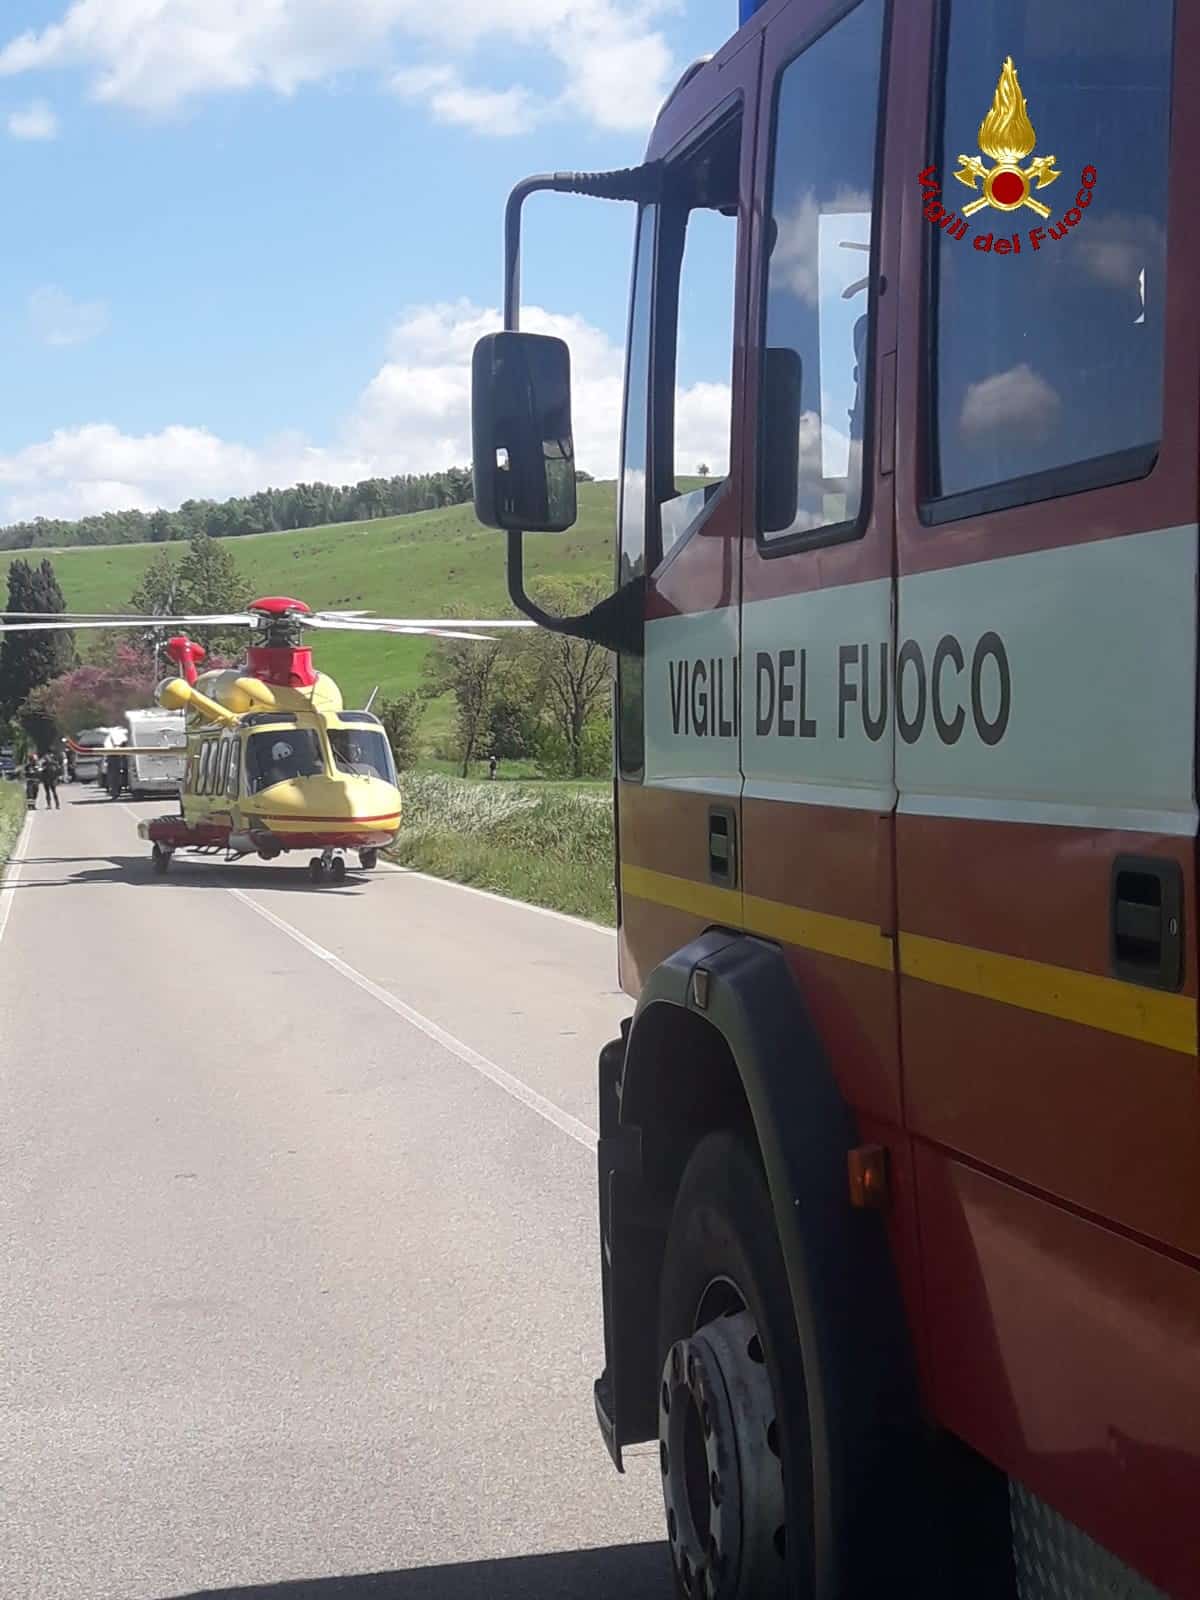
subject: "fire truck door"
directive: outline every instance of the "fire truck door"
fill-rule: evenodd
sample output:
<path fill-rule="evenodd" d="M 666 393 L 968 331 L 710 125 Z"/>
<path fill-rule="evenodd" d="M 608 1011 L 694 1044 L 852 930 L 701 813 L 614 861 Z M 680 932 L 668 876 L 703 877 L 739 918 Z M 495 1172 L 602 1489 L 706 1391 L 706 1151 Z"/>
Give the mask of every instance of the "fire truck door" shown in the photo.
<path fill-rule="evenodd" d="M 895 1144 L 901 1118 L 892 921 L 893 742 L 889 715 L 893 594 L 892 436 L 895 320 L 887 292 L 893 239 L 881 208 L 887 9 L 882 0 L 864 0 L 854 8 L 800 3 L 780 11 L 766 28 L 758 167 L 765 181 L 751 317 L 764 336 L 752 351 L 747 389 L 754 398 L 759 455 L 758 492 L 750 500 L 743 542 L 742 683 L 743 875 L 747 927 L 783 945 L 841 1084 L 865 1131 L 875 1118 L 875 1137 Z"/>
<path fill-rule="evenodd" d="M 746 478 L 741 447 L 743 328 L 753 152 L 752 132 L 759 43 L 741 46 L 722 67 L 718 106 L 683 89 L 660 119 L 650 154 L 666 156 L 662 201 L 642 208 L 637 227 L 620 494 L 619 583 L 647 576 L 645 657 L 618 662 L 619 849 L 621 866 L 620 958 L 624 987 L 635 993 L 653 967 L 710 925 L 741 927 L 738 604 L 738 541 Z"/>
<path fill-rule="evenodd" d="M 897 864 L 905 1113 L 914 1143 L 934 1406 L 940 1419 L 1172 1595 L 1200 1596 L 1190 1504 L 1200 1503 L 1200 1127 L 1196 1022 L 1197 326 L 1193 296 L 1200 246 L 1188 156 L 1200 139 L 1195 81 L 1200 11 L 1155 0 L 1133 7 L 950 0 L 939 38 L 925 5 L 915 6 L 907 67 L 930 128 L 907 152 L 898 400 Z M 1052 151 L 1062 179 L 1030 210 L 979 209 L 953 177 L 964 152 L 989 165 L 980 125 L 1013 62 L 1036 144 L 1029 161 Z M 917 172 L 963 223 L 941 228 Z"/>

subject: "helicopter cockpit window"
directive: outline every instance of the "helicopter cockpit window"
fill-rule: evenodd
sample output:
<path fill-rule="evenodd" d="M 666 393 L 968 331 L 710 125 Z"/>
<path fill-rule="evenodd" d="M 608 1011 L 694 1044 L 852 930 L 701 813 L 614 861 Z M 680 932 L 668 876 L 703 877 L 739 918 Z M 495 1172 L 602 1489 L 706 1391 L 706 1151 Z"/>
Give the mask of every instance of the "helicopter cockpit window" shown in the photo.
<path fill-rule="evenodd" d="M 316 732 L 310 729 L 289 729 L 252 734 L 246 742 L 245 768 L 246 792 L 254 793 L 286 781 L 325 774 L 325 766 Z"/>
<path fill-rule="evenodd" d="M 395 783 L 395 771 L 390 748 L 383 732 L 364 727 L 351 729 L 329 729 L 329 741 L 338 771 L 361 776 L 378 778 L 391 783 Z"/>

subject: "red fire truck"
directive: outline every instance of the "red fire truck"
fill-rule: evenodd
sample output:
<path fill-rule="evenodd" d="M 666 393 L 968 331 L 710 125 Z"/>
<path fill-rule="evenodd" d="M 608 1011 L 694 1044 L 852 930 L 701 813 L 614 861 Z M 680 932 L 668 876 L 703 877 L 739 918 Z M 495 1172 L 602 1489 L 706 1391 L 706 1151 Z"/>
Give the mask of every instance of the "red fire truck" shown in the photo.
<path fill-rule="evenodd" d="M 677 1587 L 692 1597 L 1200 1595 L 1200 1076 L 1197 1057 L 1197 639 L 1200 208 L 1200 6 L 1188 0 L 766 0 L 717 54 L 688 72 L 661 113 L 639 168 L 534 178 L 515 189 L 507 213 L 506 331 L 481 341 L 473 364 L 477 512 L 508 535 L 512 597 L 543 625 L 602 640 L 616 656 L 620 968 L 637 1013 L 601 1058 L 599 1177 L 606 1366 L 594 1399 L 610 1453 L 657 1438 Z M 539 189 L 625 200 L 635 215 L 614 595 L 585 618 L 548 617 L 524 593 L 521 533 L 569 527 L 575 499 L 567 350 L 518 328 L 520 208 Z M 688 274 L 723 229 L 729 242 L 728 460 L 697 481 L 682 439 Z"/>

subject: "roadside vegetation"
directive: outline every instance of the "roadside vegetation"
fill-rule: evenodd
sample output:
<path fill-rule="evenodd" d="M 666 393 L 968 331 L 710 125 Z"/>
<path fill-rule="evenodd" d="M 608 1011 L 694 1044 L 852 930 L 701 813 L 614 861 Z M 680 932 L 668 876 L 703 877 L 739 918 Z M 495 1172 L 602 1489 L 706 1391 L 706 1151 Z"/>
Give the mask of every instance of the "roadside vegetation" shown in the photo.
<path fill-rule="evenodd" d="M 23 783 L 0 779 L 0 877 L 2 877 L 26 816 L 26 803 Z"/>
<path fill-rule="evenodd" d="M 390 855 L 398 864 L 610 925 L 615 921 L 611 790 L 601 785 L 479 782 L 427 773 L 404 773 L 400 779 L 405 808 L 401 834 Z"/>

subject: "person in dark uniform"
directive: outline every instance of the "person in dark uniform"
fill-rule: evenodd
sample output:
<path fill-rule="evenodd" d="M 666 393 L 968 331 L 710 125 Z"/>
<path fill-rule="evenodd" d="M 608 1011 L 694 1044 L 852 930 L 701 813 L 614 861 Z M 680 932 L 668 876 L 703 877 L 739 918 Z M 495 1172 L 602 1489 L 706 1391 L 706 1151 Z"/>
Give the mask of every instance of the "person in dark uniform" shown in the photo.
<path fill-rule="evenodd" d="M 51 807 L 52 802 L 55 809 L 61 809 L 58 793 L 58 783 L 61 775 L 61 771 L 57 757 L 53 752 L 49 752 L 42 760 L 40 770 L 41 781 L 45 796 L 47 810 Z"/>
<path fill-rule="evenodd" d="M 35 753 L 31 752 L 26 758 L 24 770 L 27 804 L 27 809 L 35 809 L 40 781 L 40 763 Z"/>

